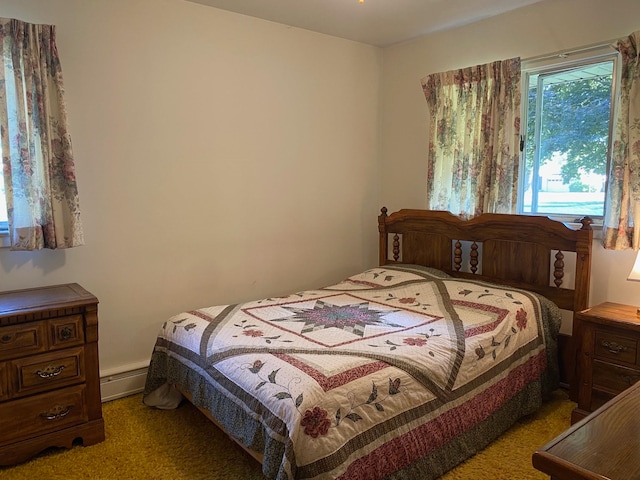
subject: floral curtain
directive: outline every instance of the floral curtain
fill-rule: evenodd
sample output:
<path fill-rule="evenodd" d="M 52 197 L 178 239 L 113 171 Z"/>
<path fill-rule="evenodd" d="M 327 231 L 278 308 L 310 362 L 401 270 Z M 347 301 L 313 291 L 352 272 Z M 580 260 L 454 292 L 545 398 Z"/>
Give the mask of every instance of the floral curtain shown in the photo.
<path fill-rule="evenodd" d="M 0 139 L 11 248 L 15 250 L 55 249 L 78 246 L 84 243 L 70 136 L 68 132 L 61 67 L 56 46 L 54 26 L 29 24 L 15 19 L 0 19 L 0 39 L 4 63 L 0 68 Z"/>
<path fill-rule="evenodd" d="M 614 124 L 606 198 L 603 226 L 603 246 L 608 249 L 620 250 L 629 248 L 640 249 L 640 31 L 633 33 L 626 38 L 621 39 L 611 46 L 620 52 L 622 61 L 618 108 Z"/>
<path fill-rule="evenodd" d="M 485 212 L 502 213 L 515 213 L 517 196 L 520 126 L 520 89 L 521 63 L 519 57 L 482 65 L 430 75 L 422 79 L 422 87 L 430 110 L 430 123 L 427 174 L 427 204 L 429 209 L 450 211 L 465 218 L 470 218 Z"/>

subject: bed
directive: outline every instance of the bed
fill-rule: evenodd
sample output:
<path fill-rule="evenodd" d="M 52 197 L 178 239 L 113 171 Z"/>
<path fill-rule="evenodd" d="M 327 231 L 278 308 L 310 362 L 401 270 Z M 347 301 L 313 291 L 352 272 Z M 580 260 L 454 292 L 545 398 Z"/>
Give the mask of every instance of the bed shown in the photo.
<path fill-rule="evenodd" d="M 347 479 L 436 478 L 484 448 L 519 419 L 536 411 L 549 393 L 558 387 L 559 369 L 557 340 L 562 310 L 579 311 L 588 306 L 592 232 L 588 217 L 574 227 L 544 217 L 486 214 L 466 222 L 447 212 L 405 209 L 389 214 L 384 207 L 378 217 L 379 243 L 379 266 L 355 274 L 332 286 L 234 305 L 218 305 L 180 313 L 163 322 L 153 351 L 143 398 L 148 406 L 174 409 L 185 397 L 262 464 L 263 473 L 269 479 L 338 478 Z"/>

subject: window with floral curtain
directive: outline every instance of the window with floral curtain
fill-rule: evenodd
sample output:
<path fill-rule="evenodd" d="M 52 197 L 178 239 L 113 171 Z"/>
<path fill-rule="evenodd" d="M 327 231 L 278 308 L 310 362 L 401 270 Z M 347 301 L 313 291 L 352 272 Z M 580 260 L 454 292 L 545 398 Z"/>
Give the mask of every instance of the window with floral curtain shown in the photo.
<path fill-rule="evenodd" d="M 422 79 L 422 86 L 428 104 L 430 115 L 429 147 L 427 166 L 427 204 L 429 209 L 450 211 L 465 218 L 470 218 L 485 212 L 500 213 L 515 213 L 517 200 L 520 128 L 520 89 L 521 63 L 519 57 L 482 65 L 430 75 Z"/>
<path fill-rule="evenodd" d="M 3 60 L 0 70 L 0 142 L 11 248 L 15 250 L 55 249 L 78 246 L 84 243 L 70 135 L 68 131 L 61 66 L 55 42 L 55 27 L 50 25 L 36 25 L 13 19 L 0 19 L 0 38 Z"/>
<path fill-rule="evenodd" d="M 608 249 L 620 250 L 629 248 L 640 249 L 640 30 L 616 42 L 612 46 L 619 51 L 622 59 L 619 106 L 614 123 L 613 138 L 605 204 L 605 212 L 603 226 L 603 246 Z"/>

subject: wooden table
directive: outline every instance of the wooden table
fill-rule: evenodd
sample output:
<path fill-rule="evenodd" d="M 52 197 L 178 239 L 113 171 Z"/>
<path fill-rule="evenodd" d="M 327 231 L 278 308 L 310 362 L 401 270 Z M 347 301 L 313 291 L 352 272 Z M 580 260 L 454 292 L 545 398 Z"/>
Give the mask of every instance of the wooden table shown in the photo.
<path fill-rule="evenodd" d="M 582 479 L 605 480 L 627 480 L 640 479 L 640 383 L 637 383 L 574 425 L 562 434 L 534 453 L 532 459 L 534 468 L 550 475 L 552 480 L 575 480 Z"/>

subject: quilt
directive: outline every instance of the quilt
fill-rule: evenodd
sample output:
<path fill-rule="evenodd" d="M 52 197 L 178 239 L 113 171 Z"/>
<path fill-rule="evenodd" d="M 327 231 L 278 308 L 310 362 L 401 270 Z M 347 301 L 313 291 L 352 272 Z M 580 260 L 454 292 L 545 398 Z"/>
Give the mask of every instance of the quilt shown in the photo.
<path fill-rule="evenodd" d="M 394 265 L 370 269 L 329 287 L 235 305 L 212 306 L 178 314 L 163 323 L 154 348 L 144 396 L 146 404 L 159 407 L 158 393 L 174 387 L 187 392 L 197 407 L 206 408 L 228 433 L 249 448 L 264 454 L 263 471 L 268 478 L 285 479 L 329 478 L 358 479 L 407 478 L 436 478 L 489 443 L 519 418 L 539 408 L 544 393 L 557 385 L 556 340 L 561 315 L 554 304 L 536 294 L 502 286 L 453 278 L 436 270 L 413 265 Z"/>

